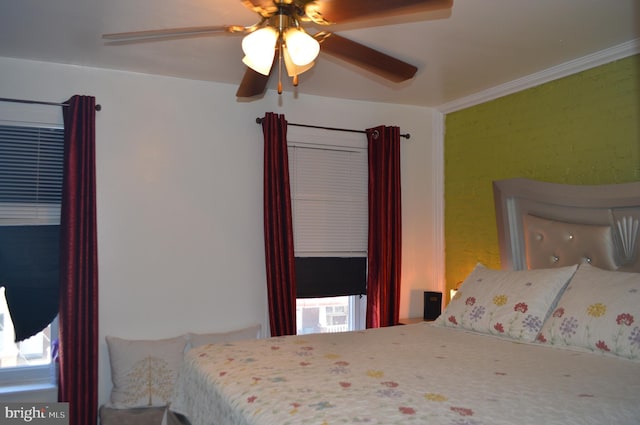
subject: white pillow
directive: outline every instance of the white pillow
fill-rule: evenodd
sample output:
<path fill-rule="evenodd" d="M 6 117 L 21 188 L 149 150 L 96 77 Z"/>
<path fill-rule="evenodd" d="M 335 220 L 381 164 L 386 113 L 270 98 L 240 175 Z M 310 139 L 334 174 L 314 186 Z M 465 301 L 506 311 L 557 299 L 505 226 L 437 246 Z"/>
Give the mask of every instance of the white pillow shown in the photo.
<path fill-rule="evenodd" d="M 111 394 L 111 406 L 117 408 L 124 408 L 158 406 L 165 406 L 169 404 L 178 373 L 182 362 L 186 341 L 184 336 L 174 338 L 157 340 L 130 340 L 107 336 L 106 339 L 109 351 L 113 388 Z"/>
<path fill-rule="evenodd" d="M 573 346 L 632 359 L 640 359 L 640 273 L 606 271 L 587 264 L 581 264 L 559 301 L 553 313 L 546 321 L 538 338 L 539 342 L 562 347 Z"/>
<path fill-rule="evenodd" d="M 257 324 L 252 326 L 237 330 L 219 333 L 189 333 L 189 343 L 191 348 L 199 347 L 203 345 L 224 342 L 228 342 L 251 339 L 257 339 L 261 330 L 261 325 Z"/>
<path fill-rule="evenodd" d="M 534 341 L 542 326 L 559 293 L 570 279 L 576 270 L 577 265 L 556 268 L 518 271 L 508 271 L 487 269 L 483 264 L 478 264 L 458 290 L 455 296 L 435 323 L 440 326 L 461 328 L 482 333 L 487 333 L 529 342 Z"/>

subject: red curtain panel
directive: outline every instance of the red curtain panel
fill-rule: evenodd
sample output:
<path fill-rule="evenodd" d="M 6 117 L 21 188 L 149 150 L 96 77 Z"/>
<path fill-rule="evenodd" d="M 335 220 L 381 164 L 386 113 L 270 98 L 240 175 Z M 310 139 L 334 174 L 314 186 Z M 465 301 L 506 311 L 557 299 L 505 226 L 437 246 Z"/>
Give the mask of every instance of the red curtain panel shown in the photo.
<path fill-rule="evenodd" d="M 400 161 L 400 128 L 381 126 L 367 130 L 368 148 L 368 197 L 369 213 L 367 303 L 366 328 L 390 326 L 397 324 L 399 317 L 400 286 L 401 276 L 401 184 Z"/>
<path fill-rule="evenodd" d="M 60 285 L 59 327 L 60 331 L 59 366 L 59 401 L 69 403 L 69 425 L 95 424 L 97 420 L 98 392 L 98 274 L 96 208 L 95 141 L 95 98 L 88 96 L 73 96 L 63 108 L 65 135 L 65 144 L 61 216 Z"/>
<path fill-rule="evenodd" d="M 271 336 L 296 335 L 296 294 L 294 250 L 291 203 L 287 146 L 287 122 L 284 116 L 268 112 L 262 121 L 264 137 L 264 229 L 266 270 Z"/>

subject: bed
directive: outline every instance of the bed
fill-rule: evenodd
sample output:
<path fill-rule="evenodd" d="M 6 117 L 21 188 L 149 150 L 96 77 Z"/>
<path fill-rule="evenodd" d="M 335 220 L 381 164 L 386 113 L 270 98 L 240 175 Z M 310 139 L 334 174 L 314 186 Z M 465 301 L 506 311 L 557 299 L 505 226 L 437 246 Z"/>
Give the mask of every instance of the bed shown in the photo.
<path fill-rule="evenodd" d="M 467 425 L 512 424 L 640 424 L 640 261 L 638 257 L 638 222 L 640 218 L 640 183 L 579 187 L 516 179 L 494 182 L 497 224 L 503 270 L 492 270 L 479 263 L 463 283 L 455 297 L 437 321 L 352 332 L 281 337 L 205 345 L 188 351 L 174 390 L 171 410 L 186 416 L 193 425 L 225 425 L 448 424 Z"/>

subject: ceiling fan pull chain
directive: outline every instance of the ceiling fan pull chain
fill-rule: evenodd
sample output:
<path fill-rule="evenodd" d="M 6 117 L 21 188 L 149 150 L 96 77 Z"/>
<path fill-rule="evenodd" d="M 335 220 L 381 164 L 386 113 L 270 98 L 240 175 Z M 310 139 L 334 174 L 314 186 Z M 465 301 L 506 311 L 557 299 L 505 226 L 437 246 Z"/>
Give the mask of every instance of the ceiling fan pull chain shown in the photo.
<path fill-rule="evenodd" d="M 278 50 L 278 84 L 277 91 L 278 89 L 278 94 L 281 95 L 283 91 L 282 82 L 282 59 L 283 51 L 282 53 L 283 46 L 281 37 L 280 35 Z"/>

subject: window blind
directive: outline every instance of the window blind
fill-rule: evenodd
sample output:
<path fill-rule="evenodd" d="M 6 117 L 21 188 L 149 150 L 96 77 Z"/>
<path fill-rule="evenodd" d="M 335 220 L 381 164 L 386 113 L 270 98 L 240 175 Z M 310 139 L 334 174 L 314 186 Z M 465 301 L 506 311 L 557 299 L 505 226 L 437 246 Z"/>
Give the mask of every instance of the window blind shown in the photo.
<path fill-rule="evenodd" d="M 307 298 L 330 297 L 350 295 L 366 295 L 367 258 L 363 257 L 295 257 L 296 279 L 297 283 L 296 294 L 297 298 Z"/>
<path fill-rule="evenodd" d="M 366 258 L 368 234 L 368 163 L 366 148 L 333 146 L 314 144 L 290 144 L 288 149 L 290 172 L 296 277 L 298 298 L 311 298 L 366 294 Z"/>
<path fill-rule="evenodd" d="M 367 153 L 366 149 L 293 145 L 289 145 L 289 157 L 295 256 L 317 256 L 339 254 L 347 256 L 366 256 L 367 245 L 368 207 Z"/>
<path fill-rule="evenodd" d="M 60 212 L 64 145 L 64 129 L 29 126 L 0 125 L 0 224 L 58 224 Z"/>

